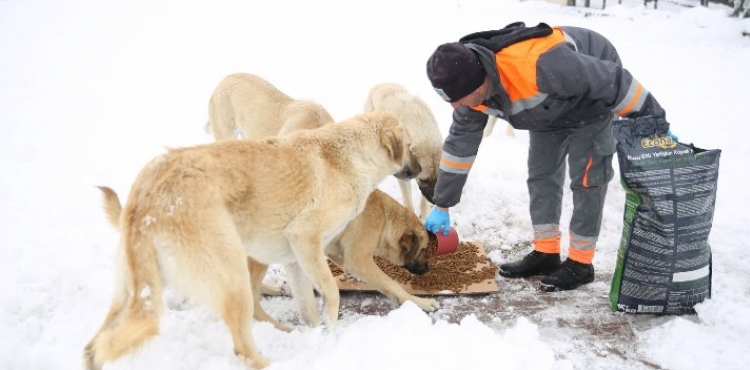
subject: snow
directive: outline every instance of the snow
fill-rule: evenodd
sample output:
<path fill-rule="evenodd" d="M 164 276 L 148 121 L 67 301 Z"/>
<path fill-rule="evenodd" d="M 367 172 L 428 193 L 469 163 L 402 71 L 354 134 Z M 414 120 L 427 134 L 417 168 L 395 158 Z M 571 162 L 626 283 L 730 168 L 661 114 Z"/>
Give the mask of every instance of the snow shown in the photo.
<path fill-rule="evenodd" d="M 80 369 L 82 349 L 104 320 L 113 290 L 113 269 L 117 232 L 106 222 L 97 185 L 111 186 L 123 199 L 140 168 L 167 148 L 212 142 L 204 132 L 208 99 L 216 84 L 229 73 L 248 72 L 262 76 L 293 97 L 315 99 L 340 120 L 360 112 L 369 88 L 380 82 L 398 82 L 429 103 L 445 136 L 450 122 L 450 108 L 432 90 L 423 68 L 435 46 L 474 31 L 499 28 L 515 21 L 581 26 L 596 30 L 613 40 L 625 65 L 664 106 L 674 134 L 705 149 L 723 149 L 714 222 L 710 240 L 713 252 L 713 298 L 696 306 L 697 315 L 674 317 L 623 316 L 600 307 L 599 317 L 618 317 L 633 326 L 635 352 L 622 357 L 597 354 L 596 339 L 578 346 L 568 327 L 554 324 L 557 315 L 575 315 L 576 299 L 569 299 L 536 315 L 479 319 L 494 312 L 470 312 L 455 322 L 444 319 L 460 305 L 481 304 L 481 296 L 446 300 L 441 310 L 428 315 L 409 302 L 380 316 L 344 312 L 337 329 L 302 327 L 285 334 L 262 322 L 252 328 L 257 345 L 273 364 L 268 369 L 621 369 L 745 369 L 750 361 L 750 277 L 747 247 L 750 201 L 744 169 L 750 159 L 750 146 L 745 143 L 750 76 L 750 33 L 750 20 L 729 19 L 726 7 L 688 8 L 679 11 L 644 9 L 640 3 L 613 5 L 604 10 L 564 7 L 547 2 L 499 0 L 413 1 L 278 0 L 264 3 L 234 0 L 202 1 L 0 1 L 0 222 L 3 231 L 0 240 L 0 369 Z M 531 236 L 526 189 L 527 132 L 517 131 L 512 138 L 499 129 L 483 143 L 459 205 L 451 211 L 461 239 L 482 241 L 494 264 L 521 256 Z M 232 354 L 231 338 L 224 324 L 208 310 L 169 291 L 160 334 L 138 353 L 106 366 L 110 369 L 242 369 L 246 366 Z M 624 192 L 616 179 L 610 185 L 595 265 L 597 272 L 613 272 L 622 224 Z M 288 296 L 263 301 L 270 314 L 288 323 L 295 320 L 295 304 Z M 577 294 L 608 295 L 610 282 L 599 280 L 575 292 L 556 293 L 560 297 L 575 298 Z M 509 301 L 520 291 L 541 295 L 520 283 L 497 277 L 501 292 Z M 562 229 L 566 231 L 572 205 L 566 189 Z M 388 178 L 380 188 L 400 198 L 395 181 Z M 283 272 L 273 268 L 269 279 L 283 281 Z"/>

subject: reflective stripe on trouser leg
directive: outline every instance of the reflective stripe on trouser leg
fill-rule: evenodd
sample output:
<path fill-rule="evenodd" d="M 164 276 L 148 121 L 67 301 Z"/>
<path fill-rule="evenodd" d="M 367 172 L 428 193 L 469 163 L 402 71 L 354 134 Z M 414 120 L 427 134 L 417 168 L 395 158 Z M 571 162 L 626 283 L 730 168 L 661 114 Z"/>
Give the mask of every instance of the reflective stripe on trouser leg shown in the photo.
<path fill-rule="evenodd" d="M 557 224 L 545 224 L 543 225 L 533 225 L 534 233 L 534 250 L 543 253 L 551 253 L 560 254 L 560 247 L 561 233 Z"/>
<path fill-rule="evenodd" d="M 597 240 L 597 237 L 590 237 L 582 236 L 571 233 L 570 238 L 570 246 L 568 256 L 567 258 L 580 263 L 591 264 L 594 258 Z"/>

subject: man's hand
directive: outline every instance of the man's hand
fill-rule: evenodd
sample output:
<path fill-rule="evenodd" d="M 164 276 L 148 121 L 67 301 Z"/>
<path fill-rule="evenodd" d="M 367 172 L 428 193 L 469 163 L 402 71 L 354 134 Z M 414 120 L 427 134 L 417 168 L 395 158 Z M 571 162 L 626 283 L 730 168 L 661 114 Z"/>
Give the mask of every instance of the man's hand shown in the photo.
<path fill-rule="evenodd" d="M 450 230 L 450 215 L 447 209 L 445 211 L 434 207 L 431 212 L 425 221 L 424 225 L 426 229 L 434 234 L 438 232 L 442 229 L 443 235 L 447 235 Z"/>

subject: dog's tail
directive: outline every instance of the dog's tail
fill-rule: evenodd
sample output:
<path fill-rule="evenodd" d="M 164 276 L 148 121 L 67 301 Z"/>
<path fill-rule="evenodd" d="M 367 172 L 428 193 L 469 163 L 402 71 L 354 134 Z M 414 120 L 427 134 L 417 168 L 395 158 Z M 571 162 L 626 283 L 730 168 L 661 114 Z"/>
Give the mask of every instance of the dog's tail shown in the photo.
<path fill-rule="evenodd" d="M 122 209 L 122 207 L 118 196 L 115 191 L 108 187 L 102 186 L 97 186 L 102 192 L 104 197 L 103 200 L 103 208 L 110 224 L 116 228 L 119 228 L 119 219 Z"/>
<path fill-rule="evenodd" d="M 114 298 L 109 312 L 100 330 L 88 344 L 84 352 L 84 360 L 87 369 L 101 369 L 104 363 L 116 360 L 126 354 L 137 350 L 151 337 L 158 333 L 159 317 L 163 311 L 162 284 L 156 250 L 151 237 L 134 225 L 129 225 L 126 219 L 121 230 L 121 242 L 115 267 L 118 272 Z M 105 196 L 105 208 L 110 222 L 117 221 L 122 208 L 115 192 L 108 188 L 101 188 Z"/>

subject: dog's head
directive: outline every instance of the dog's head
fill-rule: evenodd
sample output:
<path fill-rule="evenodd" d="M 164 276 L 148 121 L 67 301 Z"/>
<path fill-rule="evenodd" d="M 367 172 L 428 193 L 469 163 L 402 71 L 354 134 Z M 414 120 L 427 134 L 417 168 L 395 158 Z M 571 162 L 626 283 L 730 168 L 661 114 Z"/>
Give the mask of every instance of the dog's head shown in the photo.
<path fill-rule="evenodd" d="M 378 117 L 381 121 L 380 141 L 382 146 L 388 151 L 389 155 L 393 162 L 397 167 L 394 172 L 394 176 L 400 179 L 411 179 L 416 177 L 422 170 L 417 158 L 411 149 L 411 138 L 409 134 L 394 115 L 386 113 L 378 112 Z"/>
<path fill-rule="evenodd" d="M 429 234 L 421 224 L 417 227 L 412 227 L 405 230 L 398 242 L 401 253 L 403 265 L 411 274 L 421 275 L 425 273 L 429 270 L 428 257 Z"/>
<path fill-rule="evenodd" d="M 387 247 L 378 254 L 390 261 L 392 264 L 406 268 L 411 274 L 421 275 L 427 272 L 429 268 L 428 264 L 430 235 L 423 226 L 420 220 L 413 212 L 408 210 L 393 200 L 393 206 L 399 208 L 398 215 L 392 213 L 389 215 L 391 224 L 387 245 Z"/>

